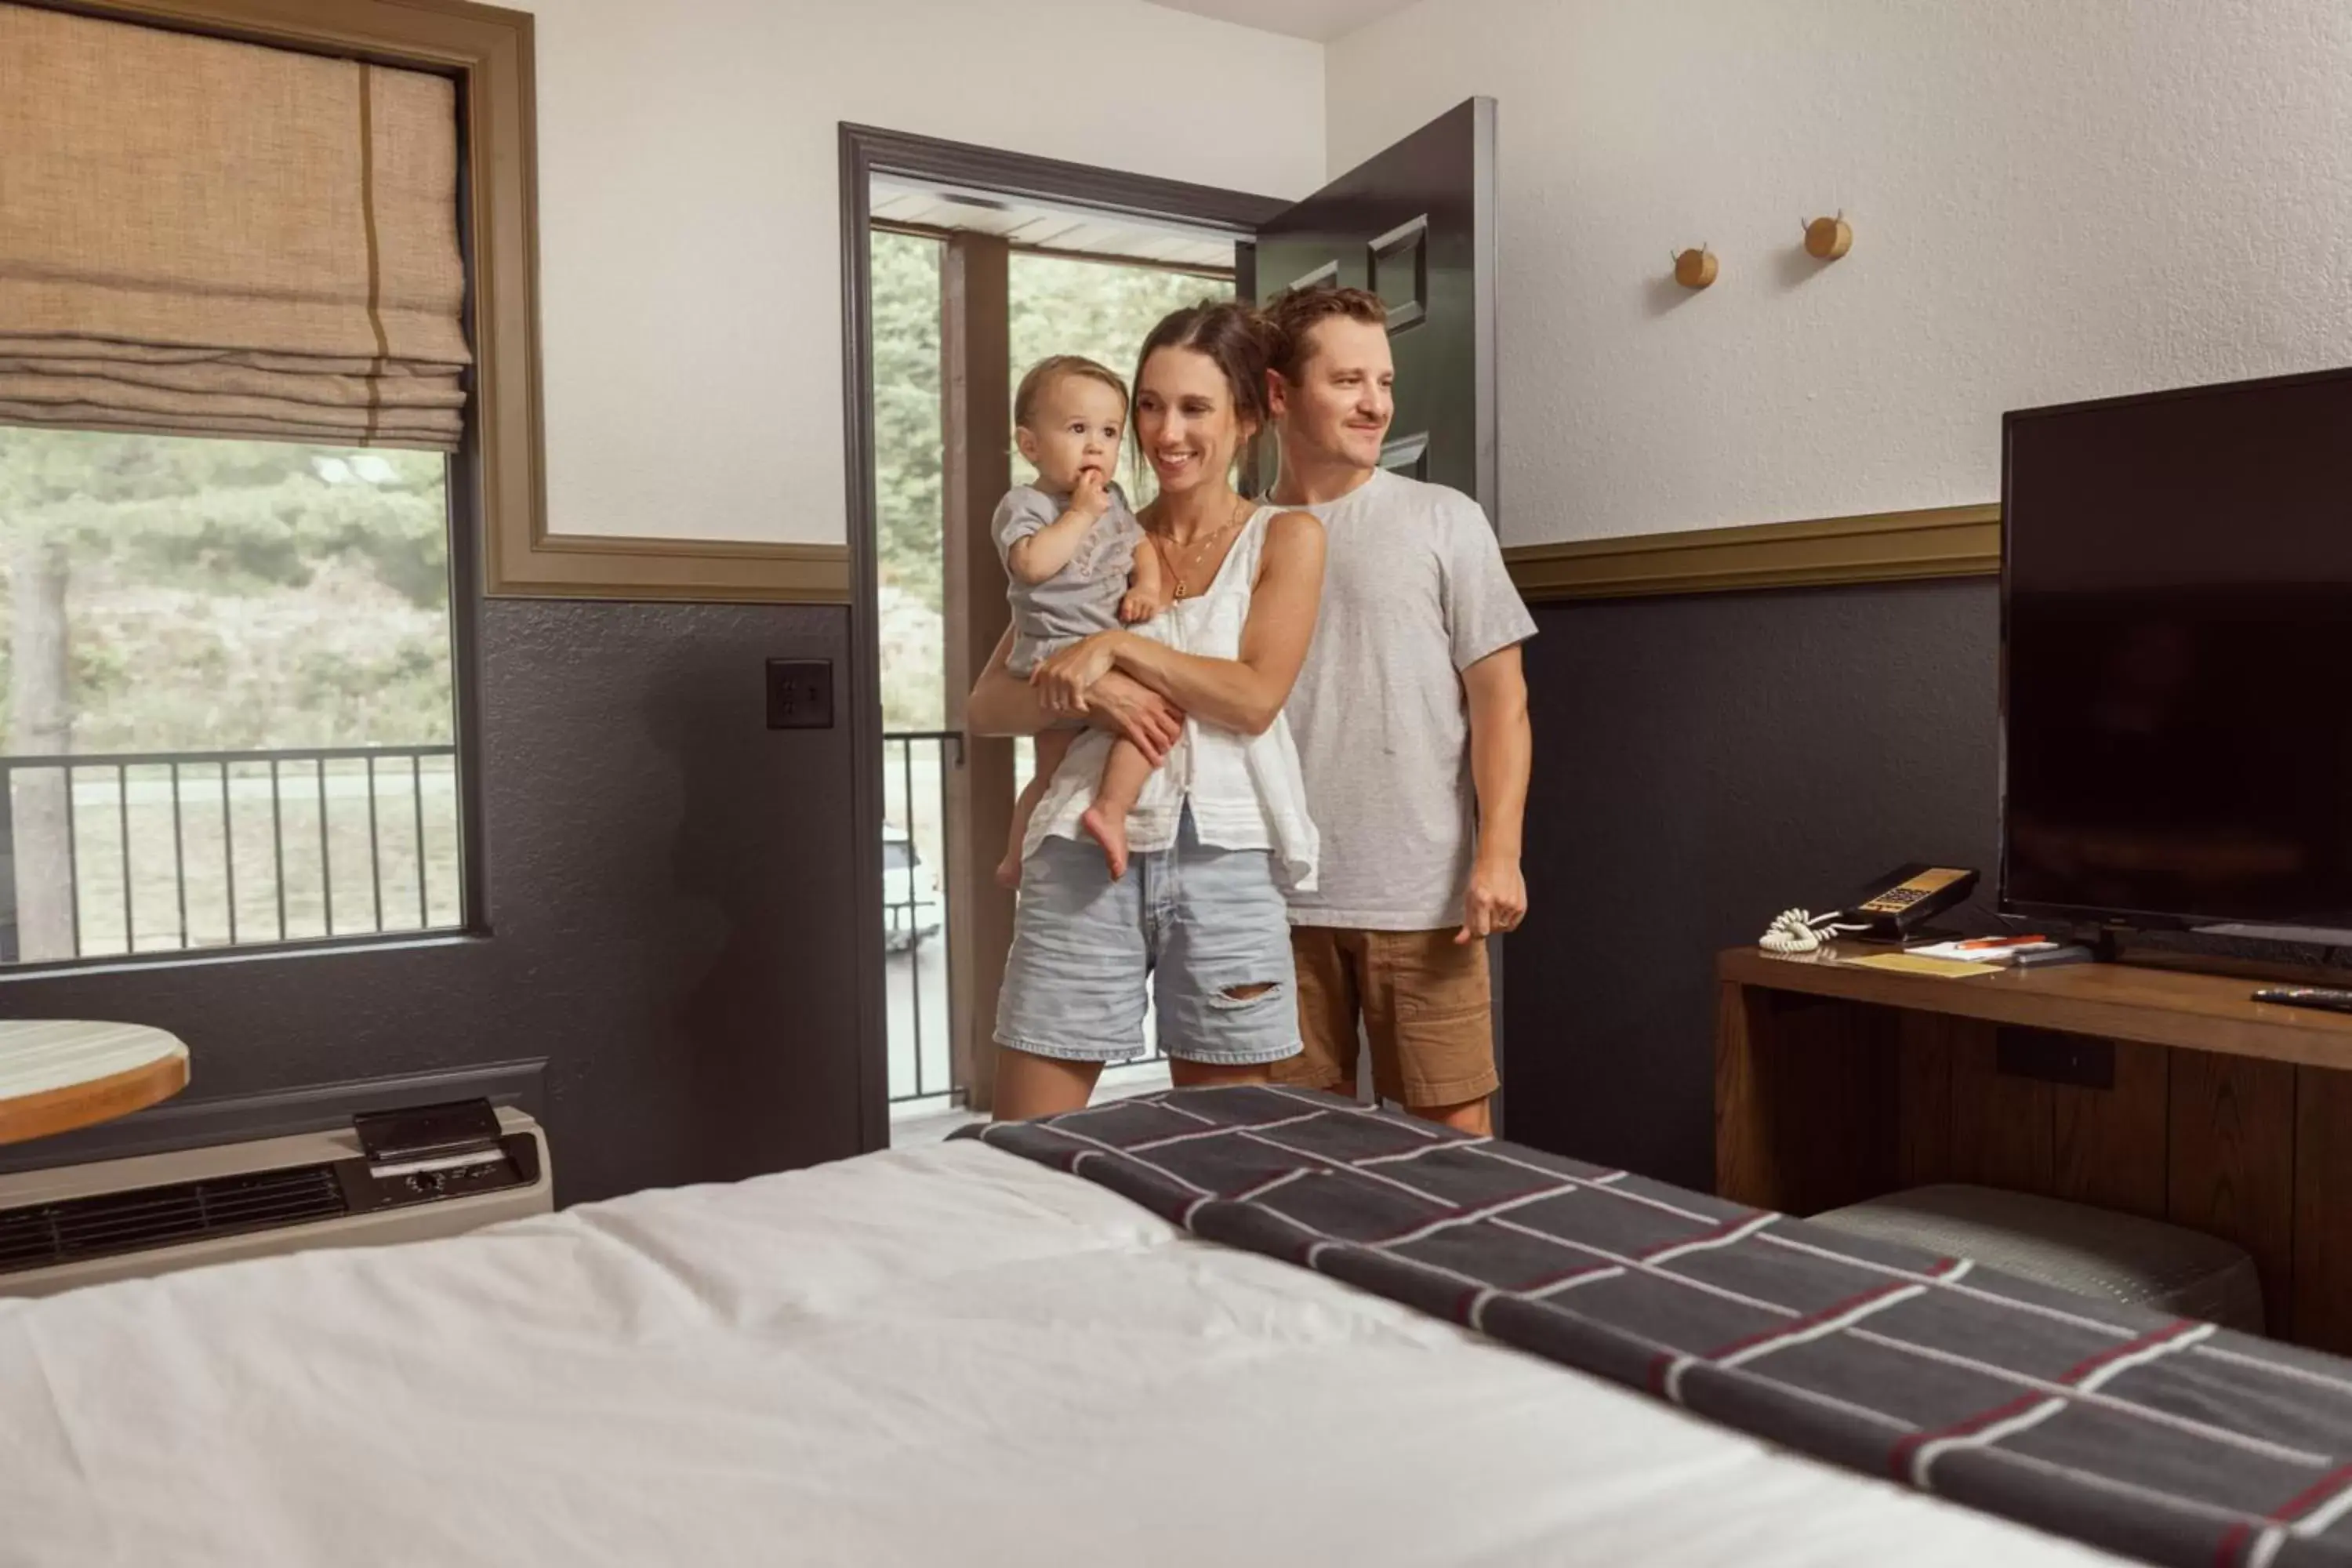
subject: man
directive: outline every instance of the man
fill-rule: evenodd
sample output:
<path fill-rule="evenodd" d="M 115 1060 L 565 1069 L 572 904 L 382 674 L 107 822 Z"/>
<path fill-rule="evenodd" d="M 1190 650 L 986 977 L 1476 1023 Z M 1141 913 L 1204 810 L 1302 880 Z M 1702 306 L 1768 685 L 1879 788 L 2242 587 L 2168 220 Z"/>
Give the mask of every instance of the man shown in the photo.
<path fill-rule="evenodd" d="M 1281 457 L 1273 502 L 1314 512 L 1327 526 L 1326 577 L 1318 627 L 1287 709 L 1322 848 L 1318 887 L 1290 902 L 1305 1054 L 1277 1067 L 1281 1081 L 1355 1094 L 1360 1029 L 1370 1047 L 1376 1092 L 1418 1115 L 1481 1134 L 1492 1131 L 1488 1103 L 1497 1086 L 1485 937 L 1517 928 L 1528 907 L 1519 851 L 1532 746 L 1519 647 L 1536 627 L 1508 576 L 1491 525 L 1469 496 L 1381 469 L 1379 458 L 1393 416 L 1393 370 L 1381 300 L 1363 290 L 1326 287 L 1286 291 L 1265 311 L 1279 336 L 1268 392 Z"/>

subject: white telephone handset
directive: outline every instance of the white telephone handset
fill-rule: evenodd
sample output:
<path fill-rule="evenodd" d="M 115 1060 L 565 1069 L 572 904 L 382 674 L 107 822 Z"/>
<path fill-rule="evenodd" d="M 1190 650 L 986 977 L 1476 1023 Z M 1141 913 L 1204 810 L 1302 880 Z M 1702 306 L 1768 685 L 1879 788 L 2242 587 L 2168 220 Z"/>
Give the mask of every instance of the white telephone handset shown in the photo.
<path fill-rule="evenodd" d="M 1759 942 L 1765 952 L 1785 954 L 1801 954 L 1815 952 L 1835 934 L 1868 929 L 1862 925 L 1842 925 L 1835 923 L 1843 911 L 1833 911 L 1816 917 L 1802 909 L 1790 909 L 1776 918 Z"/>

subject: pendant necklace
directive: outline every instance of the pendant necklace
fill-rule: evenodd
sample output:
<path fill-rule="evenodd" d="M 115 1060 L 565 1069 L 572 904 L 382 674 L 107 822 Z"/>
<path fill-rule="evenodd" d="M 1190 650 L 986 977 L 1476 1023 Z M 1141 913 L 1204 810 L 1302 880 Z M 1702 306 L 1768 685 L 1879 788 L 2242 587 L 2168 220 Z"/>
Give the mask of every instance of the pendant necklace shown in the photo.
<path fill-rule="evenodd" d="M 1161 534 L 1154 530 L 1150 535 L 1174 583 L 1173 599 L 1181 601 L 1191 596 L 1185 584 L 1185 573 L 1198 566 L 1209 549 L 1221 541 L 1244 520 L 1238 514 L 1213 532 L 1193 543 L 1184 569 L 1178 567 Z M 1245 500 L 1236 497 L 1236 508 L 1246 508 Z"/>

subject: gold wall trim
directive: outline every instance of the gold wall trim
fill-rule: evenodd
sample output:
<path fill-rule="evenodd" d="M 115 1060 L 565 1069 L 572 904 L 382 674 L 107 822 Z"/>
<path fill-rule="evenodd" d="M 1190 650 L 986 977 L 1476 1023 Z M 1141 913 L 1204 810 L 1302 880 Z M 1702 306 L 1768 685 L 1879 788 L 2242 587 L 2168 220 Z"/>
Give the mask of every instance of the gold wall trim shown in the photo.
<path fill-rule="evenodd" d="M 851 560 L 846 545 L 678 540 L 636 536 L 556 535 L 541 538 L 500 576 L 491 591 L 499 595 L 653 601 L 848 604 L 851 599 Z"/>
<path fill-rule="evenodd" d="M 1593 540 L 1506 547 L 1506 560 L 1523 597 L 1533 602 L 1998 575 L 2000 558 L 2000 510 L 1995 503 Z"/>

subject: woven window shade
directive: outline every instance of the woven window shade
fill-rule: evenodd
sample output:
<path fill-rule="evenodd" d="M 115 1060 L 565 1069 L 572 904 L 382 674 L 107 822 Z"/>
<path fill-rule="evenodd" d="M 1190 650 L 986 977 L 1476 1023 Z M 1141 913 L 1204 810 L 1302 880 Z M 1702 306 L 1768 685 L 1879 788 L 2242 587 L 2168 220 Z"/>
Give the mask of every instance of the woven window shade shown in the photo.
<path fill-rule="evenodd" d="M 464 274 L 457 233 L 457 142 L 454 83 L 431 75 L 0 3 L 0 422 L 182 434 L 255 436 L 324 443 L 454 448 L 463 430 L 469 353 L 463 327 Z"/>

